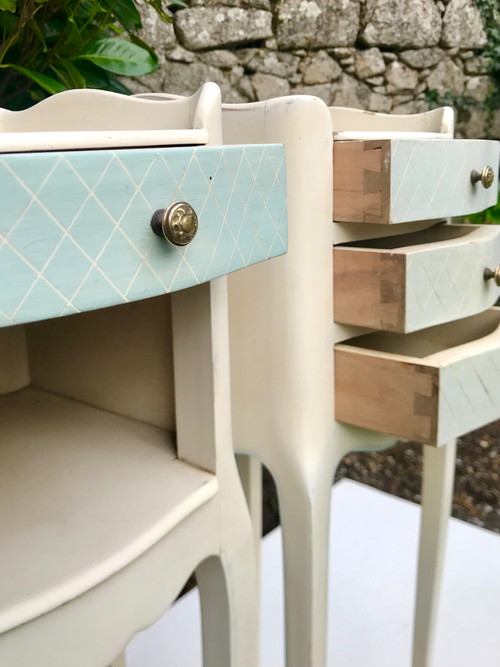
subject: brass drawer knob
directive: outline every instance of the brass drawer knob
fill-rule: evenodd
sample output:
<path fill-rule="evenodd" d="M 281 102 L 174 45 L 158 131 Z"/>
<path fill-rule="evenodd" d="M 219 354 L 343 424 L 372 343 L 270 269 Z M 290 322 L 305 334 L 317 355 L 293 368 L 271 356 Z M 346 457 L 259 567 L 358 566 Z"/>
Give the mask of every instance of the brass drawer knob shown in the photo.
<path fill-rule="evenodd" d="M 487 189 L 493 184 L 494 178 L 494 173 L 493 169 L 489 166 L 485 166 L 480 174 L 476 169 L 471 172 L 471 181 L 473 185 L 480 181 L 484 188 Z"/>
<path fill-rule="evenodd" d="M 484 280 L 486 281 L 490 279 L 494 279 L 496 285 L 500 286 L 500 265 L 499 265 L 493 270 L 486 268 L 484 271 Z"/>
<path fill-rule="evenodd" d="M 151 227 L 154 233 L 159 236 L 166 239 L 171 244 L 177 246 L 184 246 L 190 243 L 193 239 L 198 229 L 198 218 L 193 208 L 186 202 L 174 202 L 165 209 L 157 210 L 153 215 L 151 221 Z"/>

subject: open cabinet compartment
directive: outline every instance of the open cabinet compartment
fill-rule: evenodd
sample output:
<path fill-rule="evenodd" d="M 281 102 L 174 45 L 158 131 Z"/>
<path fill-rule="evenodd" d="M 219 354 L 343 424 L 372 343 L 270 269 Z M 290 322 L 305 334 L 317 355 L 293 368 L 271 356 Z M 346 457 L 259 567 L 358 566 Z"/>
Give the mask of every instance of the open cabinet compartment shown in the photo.
<path fill-rule="evenodd" d="M 216 493 L 219 485 L 214 474 L 176 458 L 169 296 L 165 296 L 133 304 L 0 330 L 0 354 L 13 359 L 9 374 L 3 376 L 0 400 L 0 503 L 6 510 L 0 517 L 0 569 L 3 574 L 0 589 L 0 631 L 6 631 L 66 602 L 120 570 Z"/>

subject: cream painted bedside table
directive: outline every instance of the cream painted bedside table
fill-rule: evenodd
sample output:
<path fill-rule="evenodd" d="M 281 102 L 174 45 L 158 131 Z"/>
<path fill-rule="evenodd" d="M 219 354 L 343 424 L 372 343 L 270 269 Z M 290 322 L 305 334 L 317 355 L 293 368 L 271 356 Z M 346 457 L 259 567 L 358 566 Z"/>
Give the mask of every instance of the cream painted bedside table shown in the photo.
<path fill-rule="evenodd" d="M 436 225 L 430 220 L 480 210 L 496 202 L 498 143 L 454 141 L 452 110 L 441 110 L 412 119 L 328 108 L 317 98 L 296 96 L 247 105 L 226 105 L 223 110 L 223 143 L 278 141 L 286 146 L 289 217 L 289 250 L 287 256 L 230 278 L 229 301 L 234 437 L 236 450 L 258 457 L 270 470 L 277 484 L 284 552 L 287 667 L 324 667 L 326 663 L 326 590 L 330 491 L 336 466 L 348 451 L 387 447 L 399 437 L 412 437 L 431 445 L 449 443 L 443 448 L 425 447 L 424 503 L 418 579 L 413 667 L 429 667 L 453 474 L 455 437 L 500 415 L 500 364 L 500 318 L 495 310 L 483 312 L 497 300 L 499 290 L 492 280 L 484 280 L 484 269 L 494 272 L 498 260 L 498 230 Z M 259 469 L 248 465 L 247 493 L 258 526 Z M 460 377 L 473 383 L 476 401 L 463 401 Z M 487 189 L 477 180 L 486 165 L 493 167 L 493 183 Z M 384 334 L 355 338 L 374 329 L 405 332 L 419 328 L 415 334 Z M 465 287 L 465 297 L 440 305 L 440 299 Z M 447 404 L 460 400 L 456 418 L 452 417 Z M 459 323 L 423 329 L 461 318 Z M 485 387 L 477 377 L 485 372 Z"/>
<path fill-rule="evenodd" d="M 225 274 L 285 252 L 287 242 L 284 149 L 278 145 L 221 147 L 220 89 L 207 83 L 195 97 L 162 103 L 93 91 L 74 91 L 51 98 L 24 112 L 0 111 L 0 499 L 0 664 L 10 667 L 104 667 L 110 664 L 134 632 L 152 623 L 175 598 L 188 577 L 195 569 L 202 598 L 204 663 L 208 667 L 255 667 L 258 663 L 256 577 L 251 523 L 235 467 L 231 436 L 226 283 Z"/>

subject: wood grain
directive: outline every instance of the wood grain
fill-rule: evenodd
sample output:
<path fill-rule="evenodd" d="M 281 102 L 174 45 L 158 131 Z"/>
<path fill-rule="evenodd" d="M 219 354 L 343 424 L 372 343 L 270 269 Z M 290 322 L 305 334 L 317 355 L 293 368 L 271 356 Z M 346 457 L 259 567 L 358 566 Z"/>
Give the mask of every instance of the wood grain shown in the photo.
<path fill-rule="evenodd" d="M 346 349 L 345 345 L 335 350 L 335 414 L 337 420 L 358 426 L 433 445 L 437 443 L 437 424 L 439 369 L 430 366 L 365 354 L 360 349 Z"/>
<path fill-rule="evenodd" d="M 334 142 L 333 153 L 333 191 L 334 195 L 333 212 L 333 220 L 341 222 L 361 222 L 390 224 L 390 184 L 391 162 L 391 140 L 371 141 L 342 141 Z"/>
<path fill-rule="evenodd" d="M 337 247 L 333 249 L 334 259 L 334 318 L 336 322 L 392 331 L 403 331 L 405 326 L 406 272 L 405 256 L 376 250 L 361 250 L 357 248 Z"/>

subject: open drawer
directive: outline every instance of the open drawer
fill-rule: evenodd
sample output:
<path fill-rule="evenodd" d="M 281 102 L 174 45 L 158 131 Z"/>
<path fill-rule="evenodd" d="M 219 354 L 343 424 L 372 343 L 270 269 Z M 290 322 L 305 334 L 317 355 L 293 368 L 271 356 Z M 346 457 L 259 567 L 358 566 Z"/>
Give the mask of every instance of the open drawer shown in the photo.
<path fill-rule="evenodd" d="M 493 305 L 498 297 L 500 289 L 493 279 L 485 279 L 485 269 L 495 270 L 500 261 L 500 228 L 496 226 L 455 225 L 443 224 L 419 232 L 334 246 L 334 318 L 336 322 L 383 330 L 405 333 L 479 313 Z"/>
<path fill-rule="evenodd" d="M 67 91 L 22 112 L 0 111 L 0 327 L 136 301 L 196 285 L 286 252 L 287 241 L 285 163 L 284 146 L 270 144 L 233 146 L 202 145 L 220 141 L 220 90 L 213 84 L 206 84 L 198 95 L 173 101 L 138 99 L 101 91 Z"/>
<path fill-rule="evenodd" d="M 499 143 L 494 141 L 476 140 L 428 139 L 389 139 L 346 141 L 335 141 L 333 151 L 333 217 L 334 221 L 392 224 L 463 215 L 480 211 L 496 204 L 498 192 Z"/>
<path fill-rule="evenodd" d="M 377 333 L 359 337 L 335 346 L 335 410 L 336 420 L 428 444 L 439 445 L 492 421 L 500 416 L 500 309 L 493 308 L 479 315 L 411 334 Z"/>
<path fill-rule="evenodd" d="M 287 239 L 284 147 L 276 145 L 212 146 L 39 152 L 0 154 L 0 197 L 2 204 L 0 229 L 0 327 L 134 301 L 193 286 L 285 252 Z M 150 224 L 155 210 L 168 211 L 175 202 L 188 205 L 198 218 L 198 232 L 189 245 L 175 246 L 153 233 Z"/>

